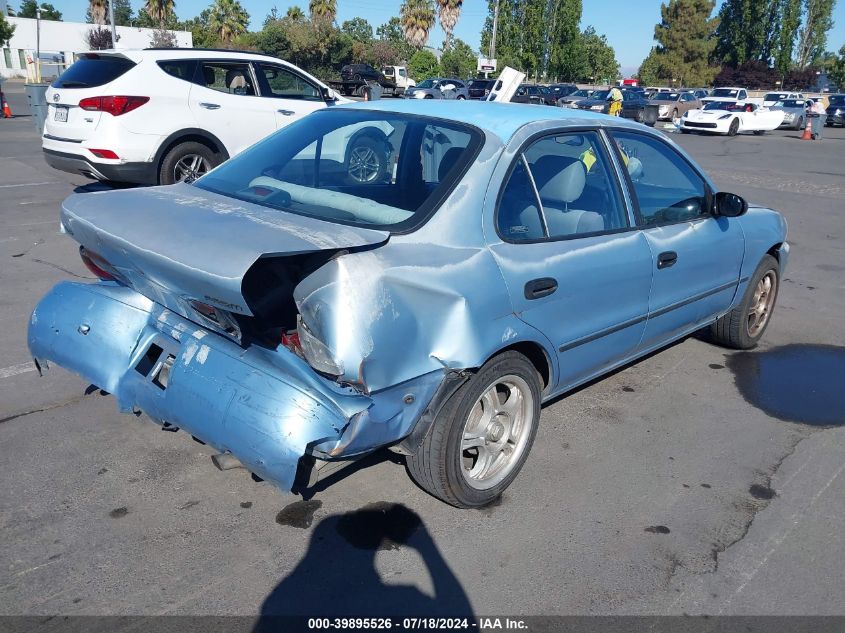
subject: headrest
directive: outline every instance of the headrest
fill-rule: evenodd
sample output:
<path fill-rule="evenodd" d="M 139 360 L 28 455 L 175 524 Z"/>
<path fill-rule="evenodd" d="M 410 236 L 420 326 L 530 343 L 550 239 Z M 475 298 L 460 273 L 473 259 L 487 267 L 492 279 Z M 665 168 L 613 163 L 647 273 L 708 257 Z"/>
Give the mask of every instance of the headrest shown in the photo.
<path fill-rule="evenodd" d="M 464 151 L 464 148 L 454 147 L 447 150 L 441 159 L 438 171 L 438 181 L 442 182 L 454 166 Z"/>
<path fill-rule="evenodd" d="M 226 84 L 229 89 L 246 88 L 247 83 L 242 71 L 235 69 L 227 71 L 225 79 L 226 79 Z"/>
<path fill-rule="evenodd" d="M 531 168 L 540 197 L 558 200 L 570 203 L 581 197 L 586 183 L 586 169 L 583 163 L 576 158 L 557 156 L 543 156 L 537 160 Z"/>
<path fill-rule="evenodd" d="M 203 66 L 203 73 L 204 81 L 207 86 L 213 85 L 215 82 L 215 75 L 214 68 L 207 66 Z"/>

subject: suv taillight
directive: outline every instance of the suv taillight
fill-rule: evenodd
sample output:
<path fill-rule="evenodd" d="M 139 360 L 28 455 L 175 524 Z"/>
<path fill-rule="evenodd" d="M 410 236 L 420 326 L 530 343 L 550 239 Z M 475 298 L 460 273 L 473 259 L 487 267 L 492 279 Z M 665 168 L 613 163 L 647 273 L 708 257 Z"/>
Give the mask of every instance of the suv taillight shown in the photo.
<path fill-rule="evenodd" d="M 81 109 L 89 111 L 100 111 L 109 113 L 116 117 L 136 109 L 143 105 L 149 101 L 149 97 L 141 96 L 102 96 L 100 97 L 91 97 L 82 99 L 78 104 Z"/>

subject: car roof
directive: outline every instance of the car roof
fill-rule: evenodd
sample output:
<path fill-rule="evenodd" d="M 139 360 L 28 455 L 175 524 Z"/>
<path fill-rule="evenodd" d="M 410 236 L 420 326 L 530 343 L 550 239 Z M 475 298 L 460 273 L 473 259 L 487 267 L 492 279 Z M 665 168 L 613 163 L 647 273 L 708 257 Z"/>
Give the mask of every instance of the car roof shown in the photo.
<path fill-rule="evenodd" d="M 220 49 L 146 48 L 148 49 L 111 49 L 87 52 L 84 54 L 91 55 L 121 55 L 139 63 L 143 59 L 163 60 L 184 59 L 256 59 L 278 63 L 290 64 L 279 58 L 251 51 Z"/>
<path fill-rule="evenodd" d="M 597 113 L 550 106 L 527 106 L 523 104 L 454 100 L 407 100 L 378 100 L 348 104 L 336 107 L 372 110 L 446 119 L 482 128 L 488 133 L 498 137 L 504 144 L 523 126 L 537 122 L 547 122 L 552 125 L 564 127 L 574 127 L 586 125 L 611 125 L 641 130 L 649 129 L 640 124 L 618 117 L 612 117 Z"/>

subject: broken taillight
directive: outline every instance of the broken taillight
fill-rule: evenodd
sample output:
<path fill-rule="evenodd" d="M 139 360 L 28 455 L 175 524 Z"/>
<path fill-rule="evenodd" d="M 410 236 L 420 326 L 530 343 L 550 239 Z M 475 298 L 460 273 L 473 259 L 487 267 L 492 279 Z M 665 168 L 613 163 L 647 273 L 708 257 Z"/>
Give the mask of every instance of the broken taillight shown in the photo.
<path fill-rule="evenodd" d="M 115 275 L 110 271 L 111 267 L 105 259 L 95 253 L 89 251 L 82 246 L 80 246 L 79 250 L 81 258 L 86 268 L 101 280 L 110 281 L 116 280 Z"/>
<path fill-rule="evenodd" d="M 289 332 L 283 332 L 281 336 L 281 344 L 294 353 L 301 356 L 302 354 L 302 348 L 298 333 L 294 330 Z"/>

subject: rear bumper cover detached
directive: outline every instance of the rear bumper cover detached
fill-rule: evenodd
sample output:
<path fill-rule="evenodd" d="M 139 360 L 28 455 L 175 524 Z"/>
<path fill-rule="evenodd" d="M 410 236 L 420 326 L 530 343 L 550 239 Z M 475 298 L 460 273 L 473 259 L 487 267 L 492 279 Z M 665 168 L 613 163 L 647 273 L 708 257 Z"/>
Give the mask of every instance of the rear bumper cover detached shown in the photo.
<path fill-rule="evenodd" d="M 444 379 L 444 372 L 434 372 L 374 394 L 365 394 L 337 384 L 316 374 L 302 359 L 284 348 L 273 350 L 251 345 L 246 349 L 179 316 L 126 287 L 109 283 L 87 284 L 64 282 L 51 289 L 30 317 L 28 345 L 40 368 L 53 361 L 114 395 L 122 412 L 142 411 L 156 422 L 180 427 L 221 452 L 231 452 L 248 470 L 288 491 L 294 486 L 300 459 L 307 454 L 320 459 L 347 458 L 402 439 L 410 433 Z"/>

